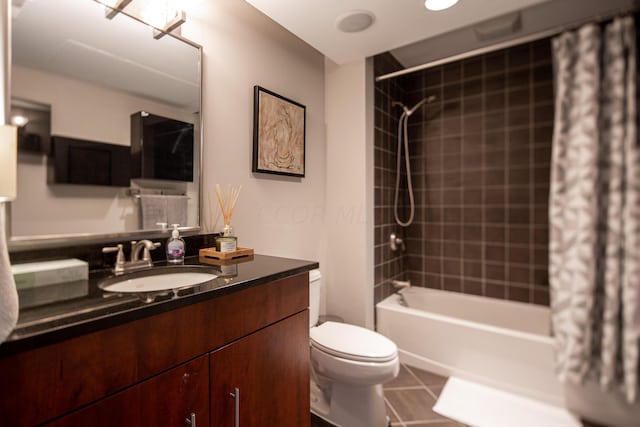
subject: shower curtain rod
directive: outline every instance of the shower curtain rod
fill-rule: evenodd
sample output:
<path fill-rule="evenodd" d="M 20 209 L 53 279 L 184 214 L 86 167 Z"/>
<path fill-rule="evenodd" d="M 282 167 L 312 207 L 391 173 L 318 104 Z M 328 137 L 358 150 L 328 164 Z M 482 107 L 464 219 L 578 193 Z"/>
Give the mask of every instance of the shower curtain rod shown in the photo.
<path fill-rule="evenodd" d="M 571 23 L 558 26 L 552 28 L 498 43 L 436 60 L 401 70 L 376 77 L 375 80 L 377 82 L 397 77 L 449 63 L 507 48 L 517 45 L 531 42 L 562 33 L 562 32 L 573 29 L 587 23 L 592 22 L 599 23 L 613 18 L 617 16 L 635 12 L 636 8 L 624 9 L 611 14 L 597 16 L 575 21 Z"/>

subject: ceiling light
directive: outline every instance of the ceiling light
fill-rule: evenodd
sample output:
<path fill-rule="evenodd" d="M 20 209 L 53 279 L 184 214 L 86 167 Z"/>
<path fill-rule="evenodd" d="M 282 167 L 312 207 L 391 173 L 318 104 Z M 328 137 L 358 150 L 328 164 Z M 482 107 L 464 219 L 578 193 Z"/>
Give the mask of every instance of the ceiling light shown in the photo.
<path fill-rule="evenodd" d="M 458 1 L 459 0 L 425 0 L 425 7 L 430 10 L 434 11 L 438 11 L 442 10 L 447 9 L 455 5 Z"/>
<path fill-rule="evenodd" d="M 347 33 L 352 33 L 364 31 L 374 23 L 375 17 L 371 12 L 363 10 L 353 10 L 339 16 L 336 20 L 336 27 L 341 31 Z"/>

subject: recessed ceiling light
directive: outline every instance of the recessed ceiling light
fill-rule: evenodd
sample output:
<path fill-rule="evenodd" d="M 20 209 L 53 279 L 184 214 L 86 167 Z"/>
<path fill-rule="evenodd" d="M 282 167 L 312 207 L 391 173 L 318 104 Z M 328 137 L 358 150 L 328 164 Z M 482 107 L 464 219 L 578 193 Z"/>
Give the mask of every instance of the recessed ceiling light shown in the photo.
<path fill-rule="evenodd" d="M 372 12 L 364 10 L 353 10 L 339 16 L 336 20 L 336 27 L 341 31 L 347 33 L 352 33 L 364 31 L 372 25 L 375 20 L 375 17 Z"/>
<path fill-rule="evenodd" d="M 430 10 L 434 11 L 438 11 L 442 10 L 447 9 L 455 5 L 458 1 L 459 0 L 425 0 L 425 7 Z"/>

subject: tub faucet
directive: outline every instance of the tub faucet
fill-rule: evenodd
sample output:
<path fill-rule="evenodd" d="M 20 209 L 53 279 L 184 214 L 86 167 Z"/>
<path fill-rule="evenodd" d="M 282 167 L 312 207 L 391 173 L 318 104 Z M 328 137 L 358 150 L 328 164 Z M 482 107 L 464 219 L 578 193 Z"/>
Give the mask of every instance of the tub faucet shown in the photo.
<path fill-rule="evenodd" d="M 398 237 L 395 233 L 391 233 L 390 236 L 389 241 L 390 247 L 392 251 L 397 251 L 399 248 L 403 251 L 407 250 L 404 242 L 402 238 Z"/>

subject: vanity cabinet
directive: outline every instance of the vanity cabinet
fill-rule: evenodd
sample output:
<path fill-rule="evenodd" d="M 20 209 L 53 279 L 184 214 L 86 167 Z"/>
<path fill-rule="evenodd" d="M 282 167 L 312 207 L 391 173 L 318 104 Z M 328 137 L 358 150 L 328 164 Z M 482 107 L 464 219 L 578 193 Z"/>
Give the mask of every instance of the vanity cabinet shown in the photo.
<path fill-rule="evenodd" d="M 211 427 L 264 426 L 308 426 L 310 422 L 309 399 L 309 353 L 299 351 L 299 342 L 308 341 L 308 317 L 306 312 L 302 312 L 243 338 L 210 354 L 211 394 L 210 392 Z"/>
<path fill-rule="evenodd" d="M 201 296 L 201 300 L 64 340 L 0 358 L 0 424 L 15 427 L 45 424 L 56 426 L 96 425 L 113 426 L 187 426 L 185 419 L 192 411 L 196 414 L 197 426 L 234 426 L 229 411 L 235 408 L 230 392 L 240 388 L 240 426 L 261 425 L 300 426 L 309 425 L 308 272 L 275 280 L 251 284 L 239 290 L 228 289 L 211 297 Z"/>

